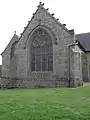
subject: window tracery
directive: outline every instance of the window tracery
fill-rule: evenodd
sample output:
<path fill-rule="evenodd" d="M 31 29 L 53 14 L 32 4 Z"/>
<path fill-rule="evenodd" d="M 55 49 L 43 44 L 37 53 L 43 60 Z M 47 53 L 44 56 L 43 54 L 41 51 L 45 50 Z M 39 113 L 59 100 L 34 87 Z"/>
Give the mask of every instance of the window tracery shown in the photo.
<path fill-rule="evenodd" d="M 31 45 L 31 70 L 34 71 L 52 71 L 53 69 L 53 48 L 52 41 L 48 34 L 45 30 L 41 29 L 40 29 L 34 33 L 33 39 Z"/>

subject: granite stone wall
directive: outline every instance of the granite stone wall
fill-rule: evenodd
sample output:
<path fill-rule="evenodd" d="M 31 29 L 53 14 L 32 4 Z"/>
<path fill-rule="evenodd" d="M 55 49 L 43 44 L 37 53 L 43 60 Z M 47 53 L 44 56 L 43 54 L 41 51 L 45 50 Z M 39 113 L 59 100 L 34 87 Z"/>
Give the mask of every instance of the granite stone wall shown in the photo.
<path fill-rule="evenodd" d="M 90 82 L 90 52 L 87 52 L 86 56 L 87 54 L 87 68 L 88 76 L 88 80 L 86 81 Z"/>
<path fill-rule="evenodd" d="M 11 59 L 11 55 L 10 57 L 11 53 L 11 49 L 12 45 L 15 41 L 18 41 L 18 37 L 15 33 L 14 35 L 9 43 L 5 49 L 2 53 L 1 56 L 2 54 L 2 77 L 10 77 L 10 69 Z"/>
<path fill-rule="evenodd" d="M 33 80 L 35 75 L 38 82 L 40 78 L 38 77 L 41 73 L 42 75 L 42 76 L 41 80 L 46 82 L 45 83 L 43 82 L 45 86 L 47 86 L 46 84 L 50 81 L 52 83 L 51 81 L 54 80 L 54 82 L 57 78 L 62 81 L 63 84 L 63 79 L 65 79 L 68 87 L 68 54 L 68 44 L 72 44 L 74 41 L 74 35 L 71 35 L 68 30 L 64 27 L 52 16 L 47 12 L 46 12 L 44 8 L 40 6 L 37 11 L 33 18 L 30 22 L 28 26 L 25 30 L 16 47 L 17 61 L 17 77 L 20 78 L 30 78 L 30 76 Z M 30 58 L 31 58 L 30 53 L 31 49 L 30 48 L 30 44 L 32 40 L 32 36 L 34 35 L 34 31 L 40 29 L 38 28 L 45 29 L 47 31 L 50 36 L 52 40 L 53 46 L 53 70 L 50 75 L 49 73 L 47 78 L 45 78 L 46 73 L 41 71 L 42 72 L 33 72 L 31 71 Z M 46 81 L 47 79 L 48 81 L 47 83 Z M 40 82 L 37 83 L 40 84 Z M 34 77 L 33 75 L 34 73 Z"/>
<path fill-rule="evenodd" d="M 84 82 L 88 82 L 89 81 L 88 78 L 88 69 L 86 68 L 88 68 L 87 55 L 82 53 L 81 55 L 82 59 L 82 79 Z"/>
<path fill-rule="evenodd" d="M 5 84 L 9 84 L 10 86 L 23 87 L 70 87 L 70 85 L 68 84 L 72 84 L 71 85 L 72 88 L 74 85 L 74 76 L 72 72 L 70 72 L 70 77 L 69 74 L 69 57 L 68 46 L 69 44 L 73 44 L 75 42 L 74 35 L 75 34 L 70 34 L 69 30 L 67 30 L 67 28 L 60 23 L 49 13 L 40 5 L 38 8 L 38 9 L 27 26 L 26 26 L 24 31 L 19 39 L 18 43 L 16 44 L 15 51 L 15 56 L 14 60 L 10 62 L 10 47 L 8 47 L 6 51 L 3 55 L 3 70 L 2 68 L 3 74 L 3 83 Z M 53 71 L 49 72 L 45 72 L 41 71 L 37 72 L 31 71 L 31 60 L 30 62 L 31 54 L 31 47 L 30 47 L 32 39 L 33 36 L 35 31 L 39 29 L 40 28 L 46 30 L 47 32 L 50 36 L 52 40 L 53 46 Z M 73 68 L 74 64 L 73 59 L 72 60 L 71 65 Z M 69 78 L 73 78 L 70 83 L 69 83 Z M 8 64 L 8 69 L 6 69 L 6 68 Z M 8 81 L 9 82 L 4 82 L 4 81 Z M 12 72 L 9 71 L 11 70 Z M 7 53 L 8 51 L 8 55 Z"/>

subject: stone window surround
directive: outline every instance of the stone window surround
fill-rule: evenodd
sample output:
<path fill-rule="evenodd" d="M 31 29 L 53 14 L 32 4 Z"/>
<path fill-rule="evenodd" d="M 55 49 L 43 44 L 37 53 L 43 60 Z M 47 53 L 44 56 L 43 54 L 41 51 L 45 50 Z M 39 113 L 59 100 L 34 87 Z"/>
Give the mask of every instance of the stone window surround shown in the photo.
<path fill-rule="evenodd" d="M 34 71 L 52 71 L 53 69 L 53 51 L 52 42 L 51 38 L 50 38 L 48 33 L 43 29 L 39 28 L 38 30 L 33 33 L 33 39 L 31 43 L 31 70 Z"/>
<path fill-rule="evenodd" d="M 41 25 L 39 25 L 35 27 L 36 28 L 32 30 L 28 35 L 27 40 L 25 44 L 25 48 L 27 49 L 27 60 L 30 61 L 30 62 L 27 63 L 27 73 L 28 77 L 31 76 L 31 73 L 48 73 L 49 72 L 50 73 L 55 71 L 55 64 L 53 64 L 53 71 L 31 71 L 31 64 L 30 66 L 31 61 L 30 54 L 31 50 L 30 51 L 32 39 L 33 38 L 33 34 L 36 30 L 40 29 L 40 28 L 45 30 L 49 35 L 51 38 L 53 46 L 54 47 L 54 45 L 57 45 L 57 39 L 54 33 L 51 29 L 52 28 L 49 29 L 48 27 Z M 53 61 L 54 59 L 54 52 L 53 53 Z M 54 48 L 52 49 L 54 50 Z"/>
<path fill-rule="evenodd" d="M 11 49 L 10 55 L 11 61 L 14 57 L 15 53 L 15 46 L 17 43 L 17 41 L 16 41 L 12 44 Z"/>

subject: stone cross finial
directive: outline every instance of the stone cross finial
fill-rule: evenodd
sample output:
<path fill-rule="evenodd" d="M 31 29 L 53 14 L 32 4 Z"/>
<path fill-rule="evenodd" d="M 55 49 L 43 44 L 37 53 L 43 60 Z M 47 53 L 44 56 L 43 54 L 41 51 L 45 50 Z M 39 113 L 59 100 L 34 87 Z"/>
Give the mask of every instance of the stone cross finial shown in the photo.
<path fill-rule="evenodd" d="M 39 5 L 43 4 L 41 3 L 43 2 L 39 2 Z"/>
<path fill-rule="evenodd" d="M 41 6 L 44 6 L 44 3 L 40 2 L 39 1 L 39 6 L 37 7 Z"/>
<path fill-rule="evenodd" d="M 14 34 L 16 34 L 16 31 L 14 31 Z"/>

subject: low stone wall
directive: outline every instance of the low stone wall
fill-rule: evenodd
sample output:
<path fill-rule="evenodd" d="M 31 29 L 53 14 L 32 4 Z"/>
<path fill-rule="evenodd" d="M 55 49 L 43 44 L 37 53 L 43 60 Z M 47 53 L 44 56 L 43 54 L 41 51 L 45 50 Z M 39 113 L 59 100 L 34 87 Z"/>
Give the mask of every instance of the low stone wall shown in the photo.
<path fill-rule="evenodd" d="M 75 80 L 75 85 L 74 83 L 75 87 L 77 87 L 83 86 L 83 80 L 78 78 L 78 79 Z"/>
<path fill-rule="evenodd" d="M 40 79 L 34 78 L 31 78 L 27 79 L 15 79 L 17 80 L 13 79 L 13 81 L 12 79 L 13 83 L 17 83 L 13 85 L 16 87 L 20 88 L 24 87 L 22 88 L 43 88 L 43 87 L 47 88 L 51 88 L 52 86 L 52 88 L 57 87 L 68 87 L 68 81 L 64 79 L 60 80 L 61 79 L 54 80 L 50 80 L 39 78 Z"/>
<path fill-rule="evenodd" d="M 14 78 L 10 79 L 10 78 L 3 77 L 1 80 L 1 87 L 4 88 L 50 88 L 65 87 L 67 88 L 72 87 L 77 87 L 82 85 L 82 81 L 80 82 L 81 81 L 75 82 L 76 81 L 72 79 L 69 81 L 68 79 L 64 78 L 58 78 L 51 80 L 39 78 L 27 78 L 29 79 L 23 78 Z"/>
<path fill-rule="evenodd" d="M 9 77 L 1 77 L 1 83 L 0 81 L 1 87 L 2 88 L 10 88 L 11 87 L 10 82 L 10 81 Z"/>
<path fill-rule="evenodd" d="M 34 78 L 27 78 L 29 79 L 23 78 L 12 78 L 14 79 L 6 78 L 2 78 L 1 82 L 2 80 L 1 84 L 2 88 L 43 88 L 43 87 L 47 88 L 51 88 L 52 86 L 52 88 L 59 87 L 69 87 L 69 83 L 67 79 L 63 78 L 60 79 L 58 78 L 54 80 L 50 80 L 39 78 L 40 79 Z"/>

